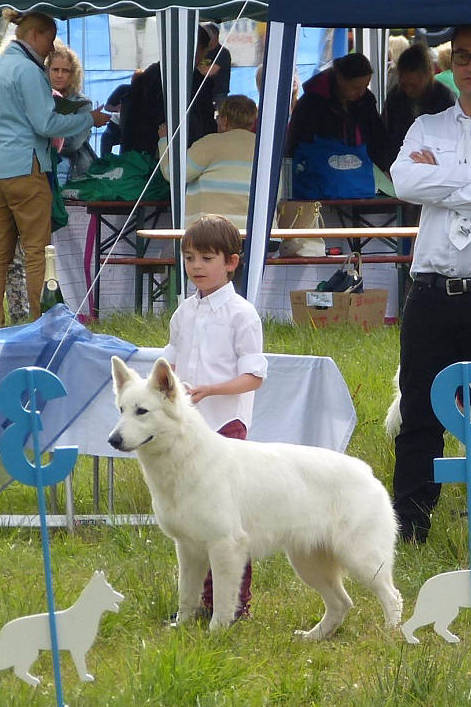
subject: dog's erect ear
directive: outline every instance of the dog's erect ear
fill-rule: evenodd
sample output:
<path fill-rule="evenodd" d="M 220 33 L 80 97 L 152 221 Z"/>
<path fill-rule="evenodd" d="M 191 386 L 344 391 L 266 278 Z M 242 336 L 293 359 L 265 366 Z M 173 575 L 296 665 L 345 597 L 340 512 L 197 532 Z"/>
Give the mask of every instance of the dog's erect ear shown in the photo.
<path fill-rule="evenodd" d="M 133 373 L 120 358 L 116 356 L 112 356 L 111 360 L 112 364 L 112 373 L 114 393 L 118 393 L 126 383 L 132 380 Z"/>
<path fill-rule="evenodd" d="M 174 376 L 170 366 L 165 358 L 159 358 L 155 363 L 149 377 L 149 385 L 150 385 L 156 388 L 166 396 L 169 400 L 173 401 L 176 396 L 176 389 Z"/>

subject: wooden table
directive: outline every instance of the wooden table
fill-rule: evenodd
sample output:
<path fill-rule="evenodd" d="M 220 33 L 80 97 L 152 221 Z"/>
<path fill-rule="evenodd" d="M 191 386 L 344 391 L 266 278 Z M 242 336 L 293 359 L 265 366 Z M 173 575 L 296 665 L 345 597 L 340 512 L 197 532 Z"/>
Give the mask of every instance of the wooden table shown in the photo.
<path fill-rule="evenodd" d="M 390 244 L 393 250 L 393 255 L 385 254 L 362 255 L 362 262 L 367 263 L 394 263 L 400 266 L 398 270 L 399 284 L 399 310 L 402 310 L 406 278 L 404 268 L 410 264 L 412 258 L 411 254 L 402 254 L 397 246 L 401 239 L 408 239 L 413 238 L 417 235 L 418 227 L 391 227 L 353 228 L 288 229 L 272 229 L 270 238 L 277 239 L 302 238 L 347 239 L 353 243 L 358 242 L 362 244 L 374 238 L 378 238 Z M 266 265 L 317 264 L 341 264 L 345 259 L 345 255 L 332 256 L 287 258 L 268 257 L 265 262 Z M 137 236 L 144 239 L 169 240 L 180 241 L 186 231 L 182 229 L 143 229 L 137 231 Z M 239 229 L 242 239 L 246 238 L 246 229 Z"/>
<path fill-rule="evenodd" d="M 418 231 L 418 227 L 397 227 L 345 228 L 336 228 L 302 229 L 287 229 L 277 228 L 271 230 L 271 238 L 275 239 L 288 238 L 332 238 L 351 239 L 372 238 L 391 239 L 415 237 Z M 185 232 L 183 229 L 139 229 L 136 234 L 142 238 L 171 240 L 178 240 L 182 238 Z M 243 240 L 246 236 L 246 229 L 238 229 Z"/>

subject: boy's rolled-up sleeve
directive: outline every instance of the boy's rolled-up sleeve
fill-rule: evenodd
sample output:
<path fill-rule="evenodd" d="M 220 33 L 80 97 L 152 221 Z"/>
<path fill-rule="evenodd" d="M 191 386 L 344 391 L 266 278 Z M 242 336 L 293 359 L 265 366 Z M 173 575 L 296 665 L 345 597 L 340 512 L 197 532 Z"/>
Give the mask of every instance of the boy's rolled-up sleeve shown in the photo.
<path fill-rule="evenodd" d="M 237 367 L 239 376 L 246 373 L 265 379 L 267 375 L 267 361 L 263 353 L 263 335 L 261 322 L 257 315 L 247 326 L 238 332 L 235 343 L 237 356 Z"/>
<path fill-rule="evenodd" d="M 267 375 L 267 360 L 263 354 L 246 354 L 238 359 L 238 371 L 239 375 L 246 373 L 265 379 Z"/>

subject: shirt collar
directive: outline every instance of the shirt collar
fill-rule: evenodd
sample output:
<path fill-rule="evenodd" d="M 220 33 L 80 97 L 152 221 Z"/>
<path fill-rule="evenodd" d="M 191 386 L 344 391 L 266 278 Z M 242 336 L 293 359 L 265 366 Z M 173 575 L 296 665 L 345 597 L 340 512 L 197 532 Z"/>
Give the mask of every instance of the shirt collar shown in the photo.
<path fill-rule="evenodd" d="M 232 281 L 231 281 L 214 292 L 202 298 L 199 289 L 197 293 L 196 298 L 199 305 L 204 302 L 208 304 L 211 308 L 214 311 L 223 306 L 235 293 L 234 287 Z"/>
<path fill-rule="evenodd" d="M 467 115 L 466 115 L 463 110 L 459 101 L 459 97 L 457 99 L 454 106 L 454 116 L 455 120 L 459 123 L 464 119 L 468 119 L 471 117 Z"/>
<path fill-rule="evenodd" d="M 39 64 L 41 68 L 45 68 L 44 62 L 44 58 L 39 55 L 25 40 L 18 39 L 14 40 L 14 41 L 22 46 L 25 50 L 31 54 L 37 64 Z"/>

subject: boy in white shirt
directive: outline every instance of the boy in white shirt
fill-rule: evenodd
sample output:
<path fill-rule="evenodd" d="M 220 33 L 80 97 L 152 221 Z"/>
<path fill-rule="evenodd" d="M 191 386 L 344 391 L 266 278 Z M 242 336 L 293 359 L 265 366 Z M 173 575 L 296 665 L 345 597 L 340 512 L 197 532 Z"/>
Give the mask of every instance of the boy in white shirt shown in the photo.
<path fill-rule="evenodd" d="M 182 250 L 187 275 L 197 288 L 197 293 L 183 302 L 173 315 L 170 324 L 170 340 L 163 353 L 181 380 L 189 384 L 189 394 L 210 427 L 226 437 L 245 439 L 251 421 L 255 390 L 260 387 L 266 375 L 267 363 L 263 353 L 263 338 L 260 318 L 253 305 L 236 293 L 231 281 L 240 259 L 241 241 L 238 229 L 224 216 L 205 215 L 186 230 L 182 243 Z M 248 561 L 242 581 L 236 618 L 248 612 L 250 596 L 251 566 Z M 203 601 L 205 607 L 212 613 L 212 580 L 210 570 L 204 584 Z"/>

